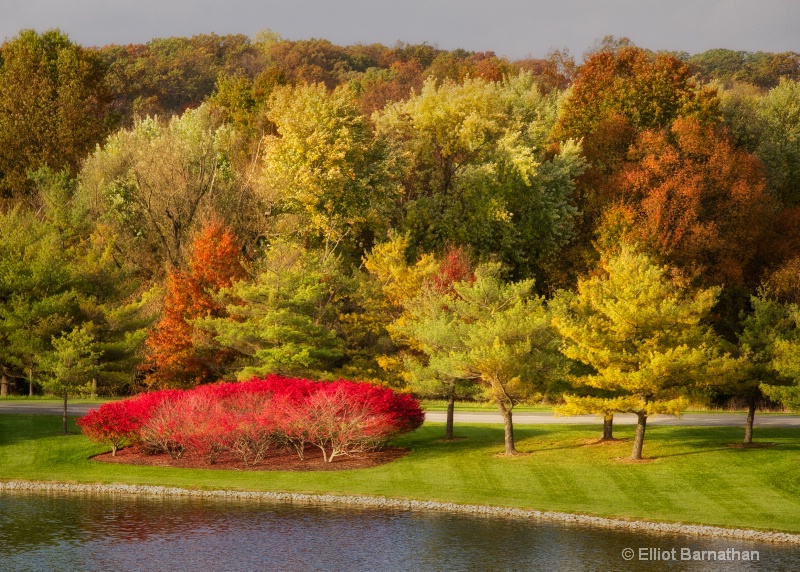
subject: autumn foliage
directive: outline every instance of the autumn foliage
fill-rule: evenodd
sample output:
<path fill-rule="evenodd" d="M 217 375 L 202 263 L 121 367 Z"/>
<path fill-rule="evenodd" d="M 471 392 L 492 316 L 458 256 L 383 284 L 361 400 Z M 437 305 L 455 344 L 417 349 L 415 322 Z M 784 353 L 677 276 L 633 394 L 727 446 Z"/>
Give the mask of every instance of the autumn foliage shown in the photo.
<path fill-rule="evenodd" d="M 589 57 L 582 67 L 564 106 L 558 128 L 562 138 L 588 136 L 596 131 L 599 125 L 613 117 L 623 118 L 638 130 L 668 127 L 678 116 L 695 116 L 709 119 L 716 116 L 718 104 L 715 92 L 709 89 L 699 89 L 693 80 L 690 66 L 669 54 L 654 55 L 636 47 L 624 47 L 617 52 L 601 51 Z"/>
<path fill-rule="evenodd" d="M 225 309 L 213 298 L 213 294 L 245 276 L 240 260 L 240 245 L 234 234 L 217 219 L 211 219 L 200 231 L 193 242 L 187 271 L 174 271 L 169 274 L 167 282 L 167 291 L 162 317 L 146 341 L 147 356 L 142 368 L 146 373 L 146 385 L 158 387 L 192 385 L 216 380 L 221 367 L 233 357 L 230 350 L 204 349 L 201 340 L 203 334 L 194 327 L 191 320 L 208 317 L 221 317 L 225 315 Z"/>
<path fill-rule="evenodd" d="M 432 278 L 432 284 L 435 290 L 441 293 L 452 291 L 454 283 L 464 281 L 473 282 L 475 278 L 471 262 L 468 255 L 462 247 L 450 247 L 445 254 L 439 264 L 438 272 Z"/>
<path fill-rule="evenodd" d="M 150 421 L 153 412 L 163 403 L 178 396 L 180 392 L 176 390 L 162 390 L 141 395 L 121 401 L 107 403 L 77 420 L 77 424 L 90 439 L 106 444 L 112 448 L 112 456 L 121 447 L 138 440 L 141 428 Z"/>
<path fill-rule="evenodd" d="M 272 448 L 292 449 L 302 460 L 308 445 L 320 448 L 325 462 L 332 462 L 335 457 L 379 449 L 392 437 L 418 429 L 425 416 L 414 397 L 370 384 L 341 380 L 330 382 L 316 382 L 273 375 L 263 379 L 253 379 L 247 382 L 210 384 L 190 390 L 164 390 L 117 402 L 107 403 L 80 419 L 78 423 L 89 438 L 112 447 L 112 454 L 126 443 L 138 443 L 151 454 L 166 453 L 176 459 L 186 455 L 203 457 L 212 465 L 223 453 L 230 453 L 246 464 L 256 464 Z"/>
<path fill-rule="evenodd" d="M 725 133 L 711 125 L 705 125 L 693 118 L 682 118 L 675 121 L 669 130 L 652 130 L 643 132 L 629 152 L 629 161 L 615 179 L 618 194 L 614 199 L 632 207 L 633 213 L 631 232 L 636 238 L 650 246 L 668 262 L 695 276 L 701 275 L 705 284 L 752 284 L 761 273 L 766 257 L 759 249 L 773 224 L 777 206 L 773 198 L 766 192 L 763 171 L 760 161 L 753 155 L 735 147 Z"/>

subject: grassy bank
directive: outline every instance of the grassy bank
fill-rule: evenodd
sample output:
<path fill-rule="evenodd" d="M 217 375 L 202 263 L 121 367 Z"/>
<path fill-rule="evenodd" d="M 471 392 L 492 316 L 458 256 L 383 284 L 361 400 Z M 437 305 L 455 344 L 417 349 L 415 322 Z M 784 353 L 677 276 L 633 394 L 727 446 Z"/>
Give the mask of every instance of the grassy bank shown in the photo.
<path fill-rule="evenodd" d="M 388 465 L 367 470 L 319 473 L 192 470 L 102 464 L 88 460 L 89 456 L 106 450 L 79 435 L 59 436 L 60 419 L 52 415 L 0 415 L 0 479 L 48 480 L 53 481 L 146 484 L 191 487 L 372 495 L 561 511 L 605 516 L 708 524 L 722 526 L 800 532 L 800 429 L 757 429 L 757 440 L 774 443 L 771 447 L 743 449 L 728 446 L 741 440 L 742 428 L 719 427 L 649 427 L 644 454 L 652 460 L 635 465 L 621 460 L 629 456 L 633 427 L 617 427 L 616 434 L 624 440 L 604 445 L 592 444 L 600 429 L 592 426 L 518 426 L 518 449 L 529 454 L 511 459 L 497 456 L 502 444 L 501 426 L 459 426 L 456 433 L 465 439 L 449 443 L 441 442 L 442 425 L 428 424 L 415 433 L 396 442 L 413 450 L 411 455 Z"/>

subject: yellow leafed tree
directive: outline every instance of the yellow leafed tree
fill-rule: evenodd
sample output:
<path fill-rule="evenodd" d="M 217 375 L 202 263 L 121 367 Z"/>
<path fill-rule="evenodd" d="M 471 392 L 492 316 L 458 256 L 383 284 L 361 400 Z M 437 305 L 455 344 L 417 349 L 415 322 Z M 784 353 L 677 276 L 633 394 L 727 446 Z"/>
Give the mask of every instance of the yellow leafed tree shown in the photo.
<path fill-rule="evenodd" d="M 736 363 L 722 352 L 718 338 L 704 321 L 716 300 L 718 287 L 691 292 L 679 286 L 670 278 L 669 269 L 654 264 L 649 257 L 629 245 L 623 245 L 618 253 L 601 262 L 601 272 L 596 276 L 579 281 L 577 293 L 563 293 L 553 301 L 554 324 L 563 338 L 562 353 L 589 366 L 595 371 L 576 380 L 583 385 L 614 393 L 614 398 L 596 399 L 595 412 L 602 413 L 605 406 L 637 414 L 638 421 L 632 459 L 640 459 L 648 416 L 661 413 L 679 414 L 686 408 L 686 391 L 703 384 L 713 383 Z"/>

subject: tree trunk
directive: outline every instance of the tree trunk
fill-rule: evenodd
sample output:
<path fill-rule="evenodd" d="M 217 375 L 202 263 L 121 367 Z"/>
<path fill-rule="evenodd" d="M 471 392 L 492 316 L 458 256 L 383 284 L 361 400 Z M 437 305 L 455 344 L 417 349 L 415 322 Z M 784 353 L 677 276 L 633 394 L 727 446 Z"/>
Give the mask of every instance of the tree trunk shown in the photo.
<path fill-rule="evenodd" d="M 513 431 L 512 410 L 505 405 L 500 399 L 496 402 L 504 420 L 504 432 L 505 454 L 510 456 L 516 454 L 517 452 L 515 448 Z"/>
<path fill-rule="evenodd" d="M 453 426 L 454 420 L 454 411 L 455 393 L 454 389 L 448 396 L 447 406 L 446 429 L 446 433 L 445 440 L 453 440 L 454 438 Z"/>
<path fill-rule="evenodd" d="M 749 401 L 748 413 L 746 423 L 744 441 L 742 442 L 746 445 L 752 445 L 753 428 L 754 420 L 756 409 L 756 399 L 752 397 Z"/>
<path fill-rule="evenodd" d="M 635 437 L 631 459 L 636 460 L 641 460 L 642 456 L 642 451 L 647 419 L 647 414 L 644 412 L 639 412 Z"/>
<path fill-rule="evenodd" d="M 0 397 L 8 397 L 8 380 L 5 373 L 4 368 L 1 374 L 0 372 Z"/>
<path fill-rule="evenodd" d="M 92 378 L 91 385 L 91 399 L 95 399 L 96 398 L 97 390 L 97 380 L 96 378 Z"/>
<path fill-rule="evenodd" d="M 33 374 L 32 367 L 29 367 L 28 370 L 29 392 L 29 397 L 33 397 Z"/>
<path fill-rule="evenodd" d="M 68 393 L 65 389 L 63 399 L 63 409 L 62 426 L 63 434 L 67 436 L 67 407 Z"/>
<path fill-rule="evenodd" d="M 603 425 L 603 432 L 602 436 L 601 441 L 608 441 L 613 440 L 613 418 L 614 416 L 613 412 L 604 414 Z"/>

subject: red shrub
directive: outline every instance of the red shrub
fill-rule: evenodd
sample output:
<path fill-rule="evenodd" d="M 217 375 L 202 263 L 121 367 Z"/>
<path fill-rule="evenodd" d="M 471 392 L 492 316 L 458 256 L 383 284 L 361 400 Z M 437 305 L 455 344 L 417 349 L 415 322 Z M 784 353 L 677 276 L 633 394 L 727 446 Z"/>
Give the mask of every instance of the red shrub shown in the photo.
<path fill-rule="evenodd" d="M 230 420 L 229 449 L 240 458 L 246 464 L 254 464 L 261 460 L 270 448 L 280 443 L 275 422 L 275 410 L 272 404 L 272 396 L 265 392 L 242 392 L 231 395 L 225 402 L 226 412 Z"/>
<path fill-rule="evenodd" d="M 186 453 L 204 456 L 212 465 L 223 452 L 230 451 L 246 464 L 257 463 L 272 446 L 290 447 L 303 459 L 306 444 L 310 443 L 322 449 L 324 461 L 331 463 L 336 456 L 381 448 L 390 437 L 419 428 L 425 418 L 418 401 L 409 395 L 400 395 L 389 389 L 368 384 L 342 380 L 327 383 L 272 375 L 264 379 L 255 378 L 243 383 L 220 383 L 201 386 L 192 390 L 166 390 L 145 394 L 119 402 L 105 404 L 79 421 L 84 433 L 92 439 L 109 444 L 113 453 L 126 442 L 139 441 L 150 453 L 165 452 L 178 459 Z"/>
<path fill-rule="evenodd" d="M 153 454 L 165 452 L 175 459 L 181 458 L 185 451 L 184 440 L 181 432 L 183 428 L 183 421 L 181 417 L 180 410 L 182 399 L 178 398 L 164 400 L 152 410 L 147 419 L 139 428 L 139 439 L 146 450 Z"/>
<path fill-rule="evenodd" d="M 157 392 L 142 394 L 136 397 L 115 402 L 105 403 L 95 410 L 91 410 L 88 414 L 77 421 L 82 430 L 90 439 L 109 445 L 112 449 L 112 456 L 121 447 L 128 443 L 139 440 L 141 427 L 150 417 L 155 409 L 166 400 L 173 399 L 182 393 L 177 390 L 166 390 Z"/>
<path fill-rule="evenodd" d="M 305 404 L 304 419 L 307 429 L 308 441 L 322 450 L 324 462 L 332 462 L 337 455 L 361 452 L 377 448 L 385 441 L 385 437 L 392 429 L 389 414 L 377 412 L 367 396 L 354 385 L 337 382 L 320 388 L 310 396 Z"/>
<path fill-rule="evenodd" d="M 132 398 L 127 399 L 121 402 L 126 404 L 125 414 L 131 418 L 134 426 L 134 431 L 138 432 L 142 425 L 147 422 L 162 403 L 179 399 L 184 393 L 182 390 L 170 389 L 144 393 Z"/>
<path fill-rule="evenodd" d="M 303 400 L 281 409 L 282 419 L 278 422 L 283 434 L 287 434 L 297 442 L 307 442 L 321 448 L 325 462 L 332 462 L 336 456 L 378 449 L 391 437 L 418 428 L 424 420 L 424 414 L 413 397 L 398 395 L 391 390 L 364 383 L 340 380 L 335 382 L 313 384 L 311 394 Z"/>
<path fill-rule="evenodd" d="M 83 433 L 93 440 L 110 446 L 112 450 L 112 456 L 115 456 L 117 450 L 132 440 L 136 429 L 135 422 L 127 413 L 128 403 L 124 401 L 103 404 L 100 408 L 91 411 L 83 417 L 77 420 L 77 424 L 81 427 Z"/>
<path fill-rule="evenodd" d="M 182 449 L 206 458 L 210 464 L 214 464 L 221 453 L 230 449 L 230 438 L 236 423 L 224 406 L 226 398 L 217 398 L 213 392 L 199 392 L 195 391 L 186 393 L 183 398 L 174 402 L 175 406 L 172 410 L 173 422 L 172 428 L 174 432 L 172 438 Z"/>

